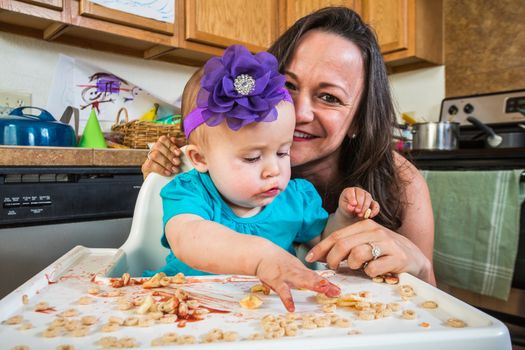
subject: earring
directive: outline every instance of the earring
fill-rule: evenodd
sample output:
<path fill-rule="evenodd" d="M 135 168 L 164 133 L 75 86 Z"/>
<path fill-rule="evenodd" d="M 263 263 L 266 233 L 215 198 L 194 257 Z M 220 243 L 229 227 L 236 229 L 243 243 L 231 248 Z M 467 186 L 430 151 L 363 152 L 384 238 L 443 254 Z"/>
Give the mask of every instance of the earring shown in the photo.
<path fill-rule="evenodd" d="M 357 133 L 353 133 L 351 137 L 353 139 L 355 139 L 357 135 L 355 134 Z"/>

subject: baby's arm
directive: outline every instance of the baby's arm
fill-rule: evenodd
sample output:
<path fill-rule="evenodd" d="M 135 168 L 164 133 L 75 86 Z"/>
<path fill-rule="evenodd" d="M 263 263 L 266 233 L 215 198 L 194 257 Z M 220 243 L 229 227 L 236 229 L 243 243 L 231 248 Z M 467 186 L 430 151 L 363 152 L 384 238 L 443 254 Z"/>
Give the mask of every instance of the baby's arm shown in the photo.
<path fill-rule="evenodd" d="M 330 215 L 325 229 L 322 234 L 321 239 L 325 238 L 335 231 L 343 227 L 345 227 L 363 219 L 373 218 L 379 213 L 380 207 L 378 202 L 376 202 L 368 192 L 358 187 L 349 187 L 342 191 L 339 200 L 339 205 L 335 213 Z"/>
<path fill-rule="evenodd" d="M 270 241 L 261 237 L 238 233 L 224 226 L 192 214 L 180 214 L 170 219 L 166 225 L 166 236 L 174 255 L 193 268 L 217 274 L 234 274 L 255 275 L 277 293 L 288 311 L 294 311 L 294 304 L 289 287 L 304 288 L 332 296 L 339 295 L 340 289 L 304 266 L 298 259 Z"/>

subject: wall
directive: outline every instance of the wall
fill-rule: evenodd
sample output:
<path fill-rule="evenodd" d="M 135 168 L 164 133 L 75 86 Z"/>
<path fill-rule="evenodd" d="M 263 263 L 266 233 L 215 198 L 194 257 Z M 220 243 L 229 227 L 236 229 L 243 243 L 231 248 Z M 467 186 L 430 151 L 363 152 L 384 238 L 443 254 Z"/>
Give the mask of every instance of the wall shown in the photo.
<path fill-rule="evenodd" d="M 445 34 L 446 90 L 446 96 L 459 96 L 525 88 L 525 2 L 521 0 L 445 0 L 444 4 Z"/>
<path fill-rule="evenodd" d="M 438 121 L 441 102 L 445 95 L 445 66 L 437 66 L 439 67 L 426 68 L 408 72 L 393 74 L 388 77 L 391 83 L 392 93 L 398 113 L 405 112 L 413 112 L 415 117 L 419 121 Z"/>
<path fill-rule="evenodd" d="M 132 82 L 167 102 L 174 103 L 182 93 L 184 85 L 196 68 L 156 61 L 151 61 L 98 51 L 78 48 L 12 34 L 0 32 L 0 89 L 5 90 L 32 93 L 32 105 L 45 107 L 53 77 L 56 64 L 60 53 L 84 60 L 107 70 Z"/>

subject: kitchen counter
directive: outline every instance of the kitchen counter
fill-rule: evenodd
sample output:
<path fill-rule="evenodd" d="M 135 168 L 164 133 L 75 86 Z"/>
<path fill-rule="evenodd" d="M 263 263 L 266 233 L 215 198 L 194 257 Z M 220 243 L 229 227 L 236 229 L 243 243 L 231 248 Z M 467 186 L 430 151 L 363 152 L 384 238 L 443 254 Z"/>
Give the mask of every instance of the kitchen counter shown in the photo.
<path fill-rule="evenodd" d="M 72 147 L 39 147 L 17 146 L 0 146 L 0 166 L 105 166 L 110 166 L 114 167 L 125 166 L 141 166 L 147 156 L 148 150 L 140 149 L 99 149 Z"/>

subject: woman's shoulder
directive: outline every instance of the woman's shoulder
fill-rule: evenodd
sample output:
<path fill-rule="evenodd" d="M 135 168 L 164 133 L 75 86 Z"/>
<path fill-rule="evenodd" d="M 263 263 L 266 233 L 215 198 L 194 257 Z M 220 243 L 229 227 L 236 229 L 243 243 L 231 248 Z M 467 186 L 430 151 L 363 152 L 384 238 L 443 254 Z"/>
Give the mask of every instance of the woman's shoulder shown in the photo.
<path fill-rule="evenodd" d="M 415 190 L 423 188 L 427 188 L 426 182 L 424 178 L 418 169 L 407 159 L 397 152 L 393 152 L 394 156 L 394 163 L 399 177 L 401 181 L 405 186 L 408 190 L 411 189 Z"/>

